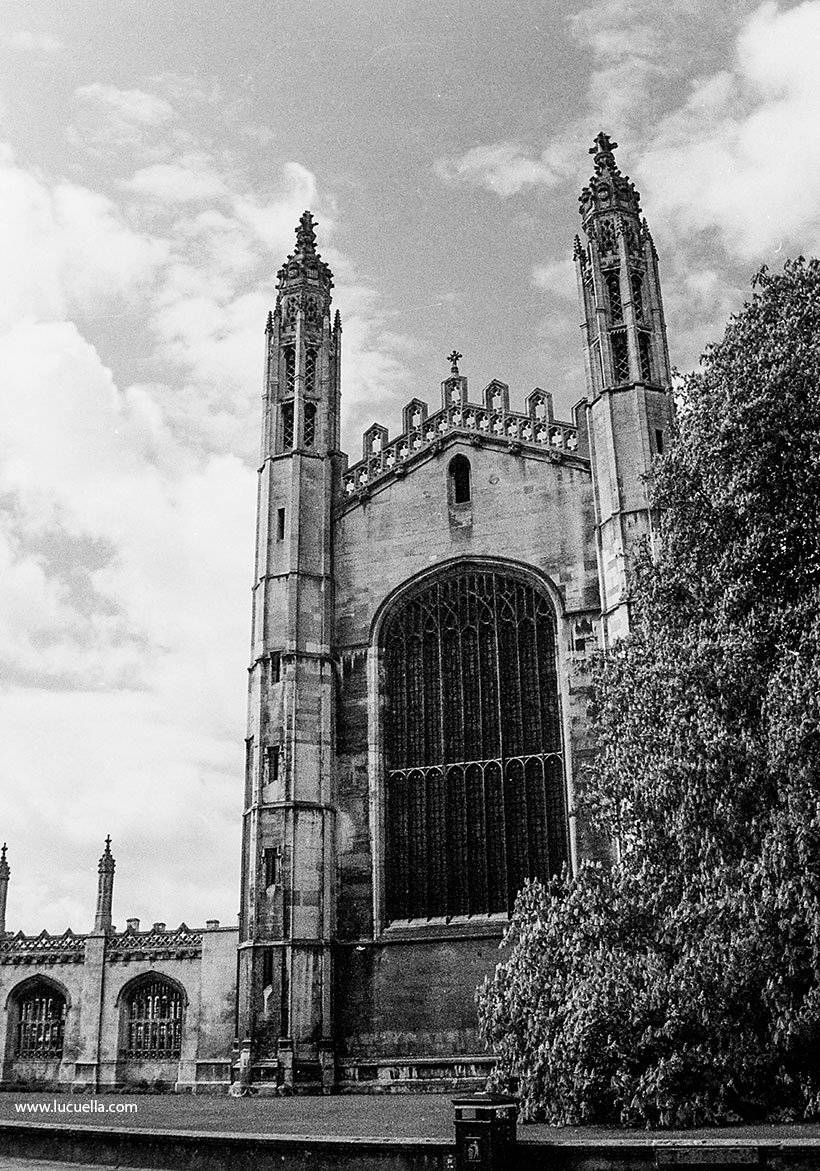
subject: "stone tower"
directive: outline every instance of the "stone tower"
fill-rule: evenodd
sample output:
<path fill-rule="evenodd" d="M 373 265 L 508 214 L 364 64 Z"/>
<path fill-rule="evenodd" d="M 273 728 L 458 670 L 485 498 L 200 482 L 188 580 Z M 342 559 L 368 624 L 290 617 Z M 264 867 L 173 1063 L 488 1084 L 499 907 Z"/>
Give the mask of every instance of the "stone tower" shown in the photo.
<path fill-rule="evenodd" d="M 331 322 L 332 273 L 317 253 L 313 218 L 305 211 L 296 230 L 297 246 L 278 273 L 277 304 L 267 323 L 262 442 L 259 474 L 244 813 L 238 1004 L 241 1078 L 327 1088 L 333 1082 L 331 955 L 335 910 L 333 705 L 334 671 L 331 655 L 333 620 L 331 521 L 333 484 L 339 480 L 340 317 Z"/>
<path fill-rule="evenodd" d="M 654 457 L 663 451 L 672 422 L 671 380 L 656 251 L 645 220 L 641 218 L 639 194 L 630 180 L 619 171 L 613 152 L 617 145 L 601 131 L 589 153 L 594 155 L 594 173 L 579 199 L 585 243 L 576 237 L 575 252 L 587 372 L 587 412 L 595 505 L 603 640 L 607 646 L 628 631 L 631 564 L 639 542 L 654 535 L 648 482 Z"/>

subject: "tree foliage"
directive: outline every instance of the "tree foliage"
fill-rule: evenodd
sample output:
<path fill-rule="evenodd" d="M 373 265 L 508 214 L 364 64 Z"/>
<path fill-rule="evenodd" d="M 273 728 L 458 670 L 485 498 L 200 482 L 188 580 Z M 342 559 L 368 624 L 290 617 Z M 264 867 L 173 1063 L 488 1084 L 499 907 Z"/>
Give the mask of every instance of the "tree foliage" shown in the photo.
<path fill-rule="evenodd" d="M 504 945 L 506 957 L 478 992 L 482 1030 L 498 1054 L 497 1087 L 518 1083 L 525 1116 L 563 1124 L 700 1125 L 734 1120 L 807 1118 L 820 1116 L 820 441 L 820 263 L 801 259 L 787 262 L 782 273 L 759 272 L 752 298 L 682 386 L 676 440 L 656 469 L 654 497 L 662 516 L 660 550 L 639 565 L 631 636 L 600 659 L 594 674 L 592 715 L 597 741 L 595 760 L 577 796 L 578 813 L 618 845 L 614 865 L 589 864 L 546 889 L 534 882 L 521 893 Z"/>

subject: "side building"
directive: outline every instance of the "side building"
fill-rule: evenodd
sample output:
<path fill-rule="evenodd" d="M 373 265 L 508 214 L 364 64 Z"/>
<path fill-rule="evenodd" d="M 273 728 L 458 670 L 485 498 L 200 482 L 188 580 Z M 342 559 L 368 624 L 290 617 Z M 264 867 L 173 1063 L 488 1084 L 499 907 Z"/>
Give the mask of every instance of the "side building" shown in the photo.
<path fill-rule="evenodd" d="M 10 872 L 4 845 L 0 858 L 0 1083 L 13 1086 L 50 1087 L 73 1091 L 133 1090 L 224 1091 L 230 1086 L 235 1028 L 236 928 L 222 928 L 215 919 L 202 928 L 169 928 L 161 921 L 142 931 L 138 919 L 129 919 L 123 932 L 115 929 L 111 919 L 115 863 L 108 840 L 99 864 L 97 905 L 93 930 L 86 934 L 5 933 L 5 911 Z"/>

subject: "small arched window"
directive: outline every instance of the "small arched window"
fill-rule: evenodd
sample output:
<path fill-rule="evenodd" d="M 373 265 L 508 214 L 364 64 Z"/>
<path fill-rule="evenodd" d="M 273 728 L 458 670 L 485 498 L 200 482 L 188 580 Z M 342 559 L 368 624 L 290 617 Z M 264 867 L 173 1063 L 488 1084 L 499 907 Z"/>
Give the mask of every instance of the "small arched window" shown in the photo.
<path fill-rule="evenodd" d="M 469 460 L 464 456 L 459 454 L 452 459 L 449 466 L 449 478 L 450 498 L 452 503 L 457 504 L 469 503 L 471 499 L 471 470 Z"/>
<path fill-rule="evenodd" d="M 61 993 L 49 985 L 38 983 L 19 999 L 19 1019 L 16 1051 L 17 1057 L 39 1059 L 53 1059 L 62 1057 L 66 1014 L 66 1002 Z"/>
<path fill-rule="evenodd" d="M 304 447 L 308 449 L 314 448 L 316 435 L 316 403 L 307 401 L 304 405 Z"/>
<path fill-rule="evenodd" d="M 312 394 L 316 392 L 317 368 L 317 350 L 314 348 L 308 348 L 305 355 L 305 388 L 307 393 Z"/>
<path fill-rule="evenodd" d="M 294 444 L 294 402 L 291 400 L 282 404 L 281 412 L 282 422 L 282 446 L 283 450 L 289 450 L 293 448 Z"/>
<path fill-rule="evenodd" d="M 125 1056 L 145 1060 L 163 1060 L 179 1058 L 181 1052 L 182 1026 L 184 1003 L 182 991 L 166 980 L 154 979 L 138 984 L 128 995 L 125 1006 L 126 1018 Z"/>
<path fill-rule="evenodd" d="M 286 393 L 292 396 L 295 392 L 296 360 L 295 348 L 292 345 L 284 348 L 284 369 Z"/>

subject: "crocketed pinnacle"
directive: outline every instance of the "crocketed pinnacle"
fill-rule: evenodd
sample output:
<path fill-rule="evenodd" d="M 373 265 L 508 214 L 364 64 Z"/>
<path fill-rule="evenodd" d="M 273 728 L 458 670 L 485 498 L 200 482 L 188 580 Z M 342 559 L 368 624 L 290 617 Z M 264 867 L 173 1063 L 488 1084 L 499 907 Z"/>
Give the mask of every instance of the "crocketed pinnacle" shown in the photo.
<path fill-rule="evenodd" d="M 10 868 L 7 859 L 7 844 L 4 842 L 0 851 L 0 879 L 8 879 L 10 875 Z"/>
<path fill-rule="evenodd" d="M 106 874 L 113 873 L 115 868 L 115 861 L 110 851 L 111 838 L 109 834 L 105 841 L 105 849 L 100 859 L 98 870 L 100 874 Z"/>

